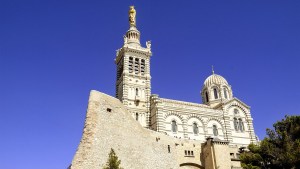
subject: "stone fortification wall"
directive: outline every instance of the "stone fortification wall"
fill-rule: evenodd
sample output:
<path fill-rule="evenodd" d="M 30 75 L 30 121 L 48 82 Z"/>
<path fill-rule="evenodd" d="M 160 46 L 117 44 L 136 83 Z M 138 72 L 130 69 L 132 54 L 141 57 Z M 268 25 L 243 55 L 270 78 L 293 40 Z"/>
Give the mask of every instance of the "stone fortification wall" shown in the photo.
<path fill-rule="evenodd" d="M 229 149 L 228 142 L 220 142 L 217 141 L 213 142 L 213 152 L 215 156 L 216 168 L 223 169 L 230 169 L 231 167 L 231 159 L 227 152 L 229 152 Z M 224 153 L 225 152 L 227 153 Z"/>
<path fill-rule="evenodd" d="M 88 106 L 82 138 L 70 167 L 72 169 L 101 169 L 106 163 L 111 148 L 113 148 L 121 161 L 121 166 L 126 169 L 152 169 L 160 168 L 173 169 L 180 168 L 179 166 L 185 167 L 192 164 L 193 165 L 203 166 L 204 165 L 200 158 L 201 150 L 201 145 L 198 141 L 186 140 L 182 140 L 170 137 L 164 134 L 145 129 L 136 121 L 130 115 L 120 101 L 112 97 L 96 91 L 91 91 Z M 193 156 L 184 153 L 193 151 Z"/>

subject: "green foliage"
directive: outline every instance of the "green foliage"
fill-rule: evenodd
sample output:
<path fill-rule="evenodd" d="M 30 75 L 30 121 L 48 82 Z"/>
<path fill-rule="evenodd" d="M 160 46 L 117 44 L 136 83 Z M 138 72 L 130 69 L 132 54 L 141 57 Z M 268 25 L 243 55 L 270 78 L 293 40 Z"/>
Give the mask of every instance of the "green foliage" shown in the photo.
<path fill-rule="evenodd" d="M 251 151 L 245 151 L 241 152 L 240 158 L 242 162 L 242 167 L 245 169 L 260 169 L 260 168 L 262 164 L 263 159 L 260 154 L 261 153 L 260 148 L 258 145 L 250 144 L 248 147 L 248 149 Z"/>
<path fill-rule="evenodd" d="M 112 148 L 109 154 L 109 157 L 105 167 L 102 169 L 124 169 L 120 167 L 121 160 L 119 160 L 114 150 Z"/>
<path fill-rule="evenodd" d="M 274 129 L 267 129 L 267 137 L 262 140 L 259 145 L 255 145 L 251 144 L 248 146 L 249 152 L 242 152 L 241 156 L 242 166 L 245 168 L 256 167 L 272 169 L 296 169 L 300 168 L 300 116 L 285 116 L 285 118 L 277 122 L 273 125 Z"/>

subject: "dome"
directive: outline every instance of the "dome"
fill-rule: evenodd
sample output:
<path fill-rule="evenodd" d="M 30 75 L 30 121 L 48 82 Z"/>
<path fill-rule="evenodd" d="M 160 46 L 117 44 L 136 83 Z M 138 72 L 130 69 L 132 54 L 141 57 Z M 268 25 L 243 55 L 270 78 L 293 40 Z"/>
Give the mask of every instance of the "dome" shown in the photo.
<path fill-rule="evenodd" d="M 219 85 L 224 85 L 222 84 L 228 85 L 228 83 L 225 78 L 221 76 L 216 74 L 213 74 L 209 76 L 204 82 L 204 86 L 206 87 L 210 86 L 214 84 Z"/>

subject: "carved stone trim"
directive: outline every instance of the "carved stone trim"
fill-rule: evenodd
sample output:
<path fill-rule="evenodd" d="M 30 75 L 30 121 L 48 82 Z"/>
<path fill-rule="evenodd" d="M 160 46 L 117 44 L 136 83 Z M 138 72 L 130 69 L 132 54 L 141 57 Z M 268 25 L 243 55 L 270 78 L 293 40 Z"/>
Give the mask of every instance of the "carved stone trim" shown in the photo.
<path fill-rule="evenodd" d="M 164 120 L 168 117 L 173 115 L 178 117 L 182 122 L 182 124 L 184 120 L 183 116 L 175 112 L 171 111 L 171 112 L 166 113 L 164 117 Z"/>

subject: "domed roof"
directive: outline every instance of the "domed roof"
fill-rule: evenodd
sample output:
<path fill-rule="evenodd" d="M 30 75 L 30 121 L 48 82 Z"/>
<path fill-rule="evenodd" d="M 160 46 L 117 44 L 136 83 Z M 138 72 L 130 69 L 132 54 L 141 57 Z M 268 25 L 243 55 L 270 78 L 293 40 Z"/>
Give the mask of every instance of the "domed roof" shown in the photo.
<path fill-rule="evenodd" d="M 213 73 L 213 74 L 208 77 L 204 82 L 204 87 L 207 87 L 212 85 L 215 84 L 220 85 L 224 85 L 222 84 L 228 85 L 228 83 L 225 78 L 219 75 Z"/>

